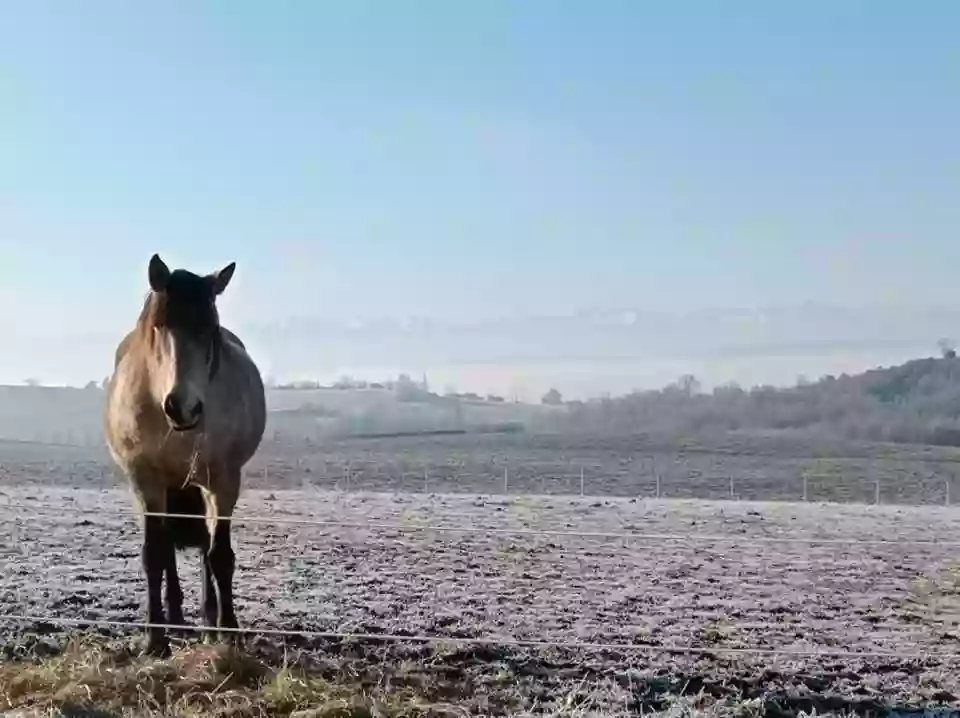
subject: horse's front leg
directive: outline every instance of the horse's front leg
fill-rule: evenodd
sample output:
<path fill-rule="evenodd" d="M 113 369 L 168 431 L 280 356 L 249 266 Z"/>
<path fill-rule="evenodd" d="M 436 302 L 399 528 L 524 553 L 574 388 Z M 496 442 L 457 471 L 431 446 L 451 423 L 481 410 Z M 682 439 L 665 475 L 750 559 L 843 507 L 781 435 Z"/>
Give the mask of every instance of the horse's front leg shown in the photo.
<path fill-rule="evenodd" d="M 205 628 L 210 629 L 204 633 L 204 641 L 210 643 L 217 637 L 216 627 L 218 623 L 219 607 L 217 592 L 214 580 L 211 559 L 212 544 L 202 551 L 202 577 L 201 600 Z"/>
<path fill-rule="evenodd" d="M 240 472 L 219 472 L 204 493 L 208 520 L 207 525 L 211 541 L 204 565 L 204 602 L 207 624 L 212 626 L 214 615 L 221 640 L 228 640 L 235 644 L 241 643 L 241 634 L 237 631 L 238 623 L 234 608 L 233 581 L 236 563 L 235 555 L 231 541 L 231 517 L 238 498 L 240 487 Z M 211 594 L 214 585 L 216 590 L 215 600 Z"/>
<path fill-rule="evenodd" d="M 235 569 L 235 554 L 231 544 L 231 528 L 229 520 L 218 520 L 214 534 L 212 547 L 208 557 L 209 569 L 213 576 L 217 591 L 217 626 L 222 629 L 237 629 L 238 623 L 234 609 L 233 580 Z M 241 635 L 236 631 L 221 631 L 221 640 L 228 640 L 236 644 L 240 643 Z"/>
<path fill-rule="evenodd" d="M 173 549 L 164 519 L 156 516 L 144 516 L 144 538 L 141 555 L 143 568 L 147 583 L 147 621 L 150 625 L 147 630 L 147 643 L 144 651 L 148 656 L 163 657 L 170 655 L 169 641 L 165 629 L 161 627 L 166 621 L 162 603 L 162 591 L 163 575 L 169 563 L 168 555 Z"/>
<path fill-rule="evenodd" d="M 170 544 L 167 557 L 166 572 L 166 589 L 165 604 L 168 624 L 185 627 L 186 623 L 183 612 L 183 595 L 177 570 L 176 551 L 168 532 L 168 543 Z"/>

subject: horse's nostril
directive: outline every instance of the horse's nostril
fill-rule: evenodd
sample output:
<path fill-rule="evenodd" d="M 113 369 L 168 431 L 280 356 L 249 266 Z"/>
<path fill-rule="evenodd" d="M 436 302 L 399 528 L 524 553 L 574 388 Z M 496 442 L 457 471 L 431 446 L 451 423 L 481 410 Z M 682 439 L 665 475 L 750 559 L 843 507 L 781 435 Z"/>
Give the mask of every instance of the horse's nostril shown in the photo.
<path fill-rule="evenodd" d="M 172 420 L 176 423 L 182 423 L 182 408 L 179 399 L 177 399 L 175 395 L 171 393 L 166 396 L 163 406 L 164 413 Z"/>
<path fill-rule="evenodd" d="M 198 419 L 201 415 L 203 411 L 203 405 L 202 401 L 198 401 L 188 408 L 184 404 L 182 400 L 174 392 L 166 396 L 163 403 L 163 410 L 167 417 L 176 425 L 183 425 L 191 423 Z"/>

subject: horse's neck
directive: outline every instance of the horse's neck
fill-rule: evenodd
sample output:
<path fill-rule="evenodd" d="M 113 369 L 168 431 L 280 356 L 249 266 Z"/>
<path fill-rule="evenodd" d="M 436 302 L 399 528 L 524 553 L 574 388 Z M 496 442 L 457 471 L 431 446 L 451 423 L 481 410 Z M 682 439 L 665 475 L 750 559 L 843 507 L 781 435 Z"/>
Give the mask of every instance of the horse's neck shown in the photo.
<path fill-rule="evenodd" d="M 129 351 L 140 328 L 136 328 L 128 333 L 121 341 L 118 346 L 115 353 L 115 361 L 114 368 L 116 369 Z"/>
<path fill-rule="evenodd" d="M 224 341 L 228 342 L 236 347 L 245 352 L 246 350 L 244 343 L 240 340 L 238 336 L 221 324 L 220 329 L 221 336 Z"/>

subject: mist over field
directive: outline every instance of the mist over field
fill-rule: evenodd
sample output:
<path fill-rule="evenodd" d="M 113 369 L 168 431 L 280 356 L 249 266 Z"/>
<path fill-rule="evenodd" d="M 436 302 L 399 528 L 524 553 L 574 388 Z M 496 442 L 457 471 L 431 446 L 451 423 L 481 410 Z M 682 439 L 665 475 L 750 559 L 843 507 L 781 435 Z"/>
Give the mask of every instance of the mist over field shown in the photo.
<path fill-rule="evenodd" d="M 856 373 L 878 366 L 897 364 L 935 350 L 935 342 L 960 326 L 960 310 L 876 307 L 856 309 L 808 304 L 764 310 L 669 313 L 632 310 L 597 310 L 570 316 L 511 318 L 483 321 L 394 320 L 338 321 L 302 317 L 266 322 L 234 321 L 229 309 L 223 310 L 224 323 L 241 335 L 265 376 L 279 382 L 313 380 L 328 385 L 345 375 L 375 383 L 405 373 L 419 379 L 425 374 L 434 390 L 495 394 L 535 404 L 549 388 L 557 388 L 568 398 L 581 399 L 662 387 L 682 375 L 693 373 L 706 388 L 733 382 L 746 386 L 769 384 L 787 387 L 802 377 L 813 380 L 827 374 Z M 91 380 L 99 382 L 110 371 L 115 344 L 136 317 L 136 301 L 128 307 L 129 323 L 117 322 L 109 329 L 51 335 L 45 327 L 10 329 L 8 336 L 21 347 L 0 357 L 0 383 L 19 384 L 30 378 L 44 384 L 82 386 Z"/>
<path fill-rule="evenodd" d="M 715 375 L 711 384 L 689 368 L 705 368 L 694 361 L 660 363 L 661 371 L 673 370 L 673 379 L 614 394 L 567 393 L 561 376 L 544 373 L 540 378 L 542 393 L 510 391 L 459 389 L 444 373 L 343 375 L 325 380 L 316 374 L 289 381 L 265 375 L 269 414 L 266 440 L 297 445 L 332 438 L 434 433 L 529 433 L 590 434 L 619 436 L 642 433 L 676 437 L 734 432 L 795 433 L 853 440 L 923 444 L 960 445 L 960 363 L 949 339 L 940 339 L 937 354 L 862 370 L 866 355 L 821 364 L 829 369 L 815 380 L 802 373 L 793 383 L 758 380 L 747 384 Z M 99 445 L 104 394 L 101 381 L 90 380 L 82 388 L 45 386 L 32 377 L 22 385 L 0 386 L 0 439 L 83 445 Z M 626 359 L 618 364 L 620 371 L 643 384 Z M 804 365 L 798 358 L 786 356 L 780 359 L 794 369 Z"/>

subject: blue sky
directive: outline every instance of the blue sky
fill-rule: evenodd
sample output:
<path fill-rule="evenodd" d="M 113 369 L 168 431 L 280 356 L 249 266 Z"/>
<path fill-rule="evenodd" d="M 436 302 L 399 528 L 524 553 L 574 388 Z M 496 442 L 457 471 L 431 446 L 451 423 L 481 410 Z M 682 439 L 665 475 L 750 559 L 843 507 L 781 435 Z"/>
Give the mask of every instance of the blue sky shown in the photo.
<path fill-rule="evenodd" d="M 382 2 L 96 2 L 34 0 L 4 4 L 0 39 L 0 327 L 25 335 L 117 334 L 135 317 L 150 254 L 157 250 L 174 265 L 205 271 L 236 259 L 239 268 L 222 310 L 233 326 L 303 316 L 346 318 L 428 316 L 447 319 L 570 313 L 586 307 L 637 307 L 648 310 L 777 305 L 813 300 L 844 305 L 955 305 L 960 209 L 960 42 L 960 4 L 933 0 L 917 5 L 889 2 L 676 2 L 524 0 Z"/>

